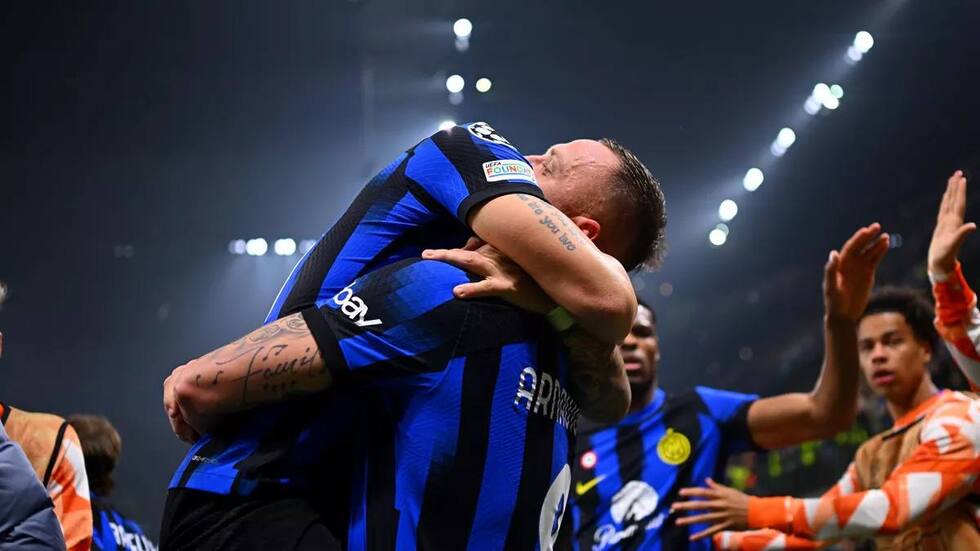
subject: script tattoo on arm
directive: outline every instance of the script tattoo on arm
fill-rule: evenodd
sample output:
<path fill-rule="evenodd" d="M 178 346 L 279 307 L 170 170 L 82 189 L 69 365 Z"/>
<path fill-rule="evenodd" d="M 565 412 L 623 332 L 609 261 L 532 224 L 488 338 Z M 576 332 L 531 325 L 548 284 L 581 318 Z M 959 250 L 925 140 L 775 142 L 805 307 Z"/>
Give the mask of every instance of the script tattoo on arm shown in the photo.
<path fill-rule="evenodd" d="M 242 338 L 222 347 L 187 365 L 192 371 L 194 385 L 205 399 L 199 400 L 209 405 L 209 414 L 235 412 L 268 403 L 281 401 L 324 390 L 330 385 L 329 372 L 307 326 L 301 315 L 297 313 L 283 318 L 260 328 Z"/>
<path fill-rule="evenodd" d="M 579 229 L 568 217 L 555 207 L 535 197 L 524 194 L 517 194 L 518 198 L 536 215 L 540 216 L 538 222 L 554 235 L 568 252 L 574 252 L 577 248 L 591 242 L 584 237 Z"/>

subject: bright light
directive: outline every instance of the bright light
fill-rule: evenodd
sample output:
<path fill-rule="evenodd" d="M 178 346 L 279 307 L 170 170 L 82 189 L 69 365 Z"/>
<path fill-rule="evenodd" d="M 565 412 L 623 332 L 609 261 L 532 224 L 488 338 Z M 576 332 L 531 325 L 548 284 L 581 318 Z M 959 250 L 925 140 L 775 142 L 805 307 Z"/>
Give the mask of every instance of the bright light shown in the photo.
<path fill-rule="evenodd" d="M 228 247 L 231 254 L 240 255 L 245 254 L 246 250 L 246 243 L 243 239 L 238 239 L 230 242 Z"/>
<path fill-rule="evenodd" d="M 776 157 L 781 157 L 787 152 L 787 148 L 781 146 L 774 141 L 770 147 L 770 153 Z"/>
<path fill-rule="evenodd" d="M 295 240 L 288 238 L 276 240 L 274 244 L 274 253 L 280 256 L 290 256 L 296 253 L 297 247 Z"/>
<path fill-rule="evenodd" d="M 299 249 L 300 253 L 305 255 L 308 252 L 316 245 L 316 240 L 307 239 L 303 240 L 299 243 Z"/>
<path fill-rule="evenodd" d="M 456 126 L 456 122 L 452 120 L 445 120 L 440 123 L 438 127 L 440 131 L 444 131 L 449 130 Z"/>
<path fill-rule="evenodd" d="M 811 98 L 822 106 L 830 110 L 836 109 L 839 105 L 839 98 L 834 93 L 833 88 L 823 83 L 819 83 L 814 87 Z M 839 89 L 842 95 L 842 89 L 837 85 L 833 85 L 838 89 Z M 811 112 L 808 108 L 807 113 Z M 805 104 L 805 110 L 807 107 Z"/>
<path fill-rule="evenodd" d="M 708 237 L 711 244 L 717 247 L 724 245 L 727 240 L 727 233 L 721 229 L 715 228 L 710 231 Z"/>
<path fill-rule="evenodd" d="M 722 221 L 725 222 L 732 220 L 737 215 L 738 209 L 737 203 L 730 199 L 725 199 L 720 205 L 718 211 L 719 216 Z"/>
<path fill-rule="evenodd" d="M 832 95 L 830 95 L 823 101 L 823 106 L 830 110 L 835 110 L 840 105 L 840 100 Z"/>
<path fill-rule="evenodd" d="M 246 254 L 253 256 L 260 256 L 265 255 L 268 250 L 268 244 L 264 238 L 256 238 L 255 239 L 251 239 L 246 242 Z"/>
<path fill-rule="evenodd" d="M 788 127 L 784 127 L 784 128 L 780 130 L 777 136 L 775 143 L 784 149 L 788 149 L 796 140 L 796 135 L 794 131 Z"/>
<path fill-rule="evenodd" d="M 866 31 L 860 31 L 855 36 L 853 45 L 858 52 L 862 54 L 867 53 L 874 46 L 874 40 L 871 34 Z"/>
<path fill-rule="evenodd" d="M 489 91 L 492 86 L 492 81 L 488 78 L 484 77 L 477 80 L 475 84 L 476 90 L 481 93 L 485 93 Z"/>
<path fill-rule="evenodd" d="M 447 90 L 451 93 L 459 93 L 464 89 L 465 85 L 465 81 L 463 77 L 457 74 L 453 74 L 447 78 L 446 82 L 446 86 Z"/>
<path fill-rule="evenodd" d="M 468 38 L 471 34 L 473 26 L 471 21 L 465 18 L 461 18 L 456 20 L 453 26 L 453 30 L 456 36 L 461 39 Z"/>
<path fill-rule="evenodd" d="M 833 84 L 835 85 L 830 86 L 830 91 L 833 97 L 840 99 L 844 96 L 844 92 L 842 87 L 838 84 Z"/>
<path fill-rule="evenodd" d="M 746 190 L 751 192 L 756 190 L 760 187 L 764 180 L 764 175 L 761 169 L 752 167 L 747 171 L 743 179 L 743 185 Z"/>
<path fill-rule="evenodd" d="M 854 45 L 848 47 L 846 58 L 850 64 L 854 64 L 862 59 L 863 55 Z"/>
<path fill-rule="evenodd" d="M 805 102 L 803 107 L 806 113 L 810 115 L 816 115 L 820 111 L 822 107 L 821 103 L 811 96 L 809 96 Z"/>

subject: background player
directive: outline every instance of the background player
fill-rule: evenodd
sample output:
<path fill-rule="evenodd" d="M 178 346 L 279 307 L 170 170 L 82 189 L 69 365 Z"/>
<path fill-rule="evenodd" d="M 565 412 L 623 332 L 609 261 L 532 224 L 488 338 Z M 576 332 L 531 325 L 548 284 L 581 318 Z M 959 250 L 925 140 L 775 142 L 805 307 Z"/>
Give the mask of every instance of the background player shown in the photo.
<path fill-rule="evenodd" d="M 927 369 L 937 342 L 931 305 L 913 288 L 884 288 L 872 297 L 859 325 L 859 346 L 862 371 L 873 391 L 884 398 L 895 423 L 891 429 L 872 438 L 859 448 L 852 464 L 836 486 L 820 498 L 804 499 L 785 497 L 754 498 L 719 484 L 682 490 L 683 495 L 706 500 L 677 503 L 674 507 L 683 511 L 708 511 L 686 518 L 683 522 L 711 522 L 715 529 L 773 528 L 762 532 L 736 533 L 726 532 L 715 536 L 715 542 L 724 549 L 814 549 L 834 539 L 875 537 L 878 549 L 980 549 L 976 500 L 978 496 L 977 476 L 980 471 L 980 402 L 963 393 L 937 390 Z"/>
<path fill-rule="evenodd" d="M 144 534 L 142 529 L 135 521 L 124 516 L 108 499 L 115 485 L 113 473 L 122 450 L 121 436 L 105 417 L 96 415 L 77 414 L 69 417 L 68 421 L 78 434 L 82 447 L 91 493 L 93 524 L 93 539 L 92 548 L 101 551 L 155 551 L 156 547 Z"/>

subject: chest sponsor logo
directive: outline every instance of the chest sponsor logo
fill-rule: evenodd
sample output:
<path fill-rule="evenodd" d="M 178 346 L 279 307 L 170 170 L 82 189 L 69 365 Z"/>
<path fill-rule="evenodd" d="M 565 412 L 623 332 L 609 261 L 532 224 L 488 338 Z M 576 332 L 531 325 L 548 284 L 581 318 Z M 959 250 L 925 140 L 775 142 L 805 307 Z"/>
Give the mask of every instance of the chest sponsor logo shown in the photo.
<path fill-rule="evenodd" d="M 519 377 L 514 403 L 518 409 L 525 409 L 528 413 L 543 415 L 575 434 L 577 430 L 577 425 L 581 412 L 580 408 L 571 396 L 563 387 L 559 380 L 545 372 L 539 373 L 536 368 L 529 366 L 524 368 Z"/>
<path fill-rule="evenodd" d="M 509 141 L 501 135 L 486 122 L 476 122 L 467 126 L 468 131 L 474 136 L 482 140 L 506 146 L 513 148 Z"/>
<path fill-rule="evenodd" d="M 657 448 L 658 457 L 665 463 L 672 465 L 678 465 L 689 459 L 691 452 L 691 444 L 688 438 L 683 434 L 672 429 L 668 429 L 665 435 L 658 441 Z"/>
<path fill-rule="evenodd" d="M 577 482 L 575 487 L 576 493 L 579 496 L 583 495 L 594 488 L 603 480 L 608 476 L 606 475 L 601 475 L 586 482 L 581 481 Z"/>
<path fill-rule="evenodd" d="M 534 184 L 537 184 L 532 167 L 528 163 L 517 160 L 495 160 L 483 163 L 482 167 L 485 177 L 488 182 L 506 181 L 522 181 Z"/>
<path fill-rule="evenodd" d="M 612 522 L 599 526 L 594 533 L 594 541 L 593 550 L 600 551 L 612 548 L 621 542 L 638 534 L 641 530 L 656 529 L 662 525 L 664 518 L 663 514 L 652 516 L 659 504 L 659 496 L 655 489 L 644 481 L 638 480 L 631 480 L 613 496 L 609 512 Z"/>
<path fill-rule="evenodd" d="M 332 300 L 338 305 L 341 312 L 353 321 L 358 327 L 364 327 L 380 325 L 384 322 L 379 318 L 373 319 L 366 319 L 368 315 L 368 307 L 361 298 L 357 297 L 351 288 L 356 282 L 353 282 L 335 295 Z"/>

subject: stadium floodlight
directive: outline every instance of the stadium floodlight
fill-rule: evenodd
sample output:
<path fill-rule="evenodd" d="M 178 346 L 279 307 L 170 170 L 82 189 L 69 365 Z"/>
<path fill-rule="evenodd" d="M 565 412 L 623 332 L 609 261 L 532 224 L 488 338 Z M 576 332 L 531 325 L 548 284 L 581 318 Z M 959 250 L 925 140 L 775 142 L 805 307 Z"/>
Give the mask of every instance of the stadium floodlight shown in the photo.
<path fill-rule="evenodd" d="M 456 20 L 453 26 L 453 31 L 457 38 L 464 39 L 468 38 L 471 35 L 473 27 L 472 22 L 466 18 L 461 18 Z"/>
<path fill-rule="evenodd" d="M 835 110 L 840 104 L 840 100 L 832 95 L 826 97 L 822 105 L 829 110 Z"/>
<path fill-rule="evenodd" d="M 316 240 L 308 239 L 304 239 L 299 244 L 299 249 L 300 253 L 305 255 L 308 252 L 316 245 Z"/>
<path fill-rule="evenodd" d="M 822 104 L 818 101 L 812 96 L 809 96 L 805 102 L 803 107 L 805 112 L 810 115 L 816 115 L 822 108 Z"/>
<path fill-rule="evenodd" d="M 464 89 L 465 85 L 465 81 L 463 77 L 457 74 L 453 74 L 447 78 L 446 83 L 446 87 L 449 92 L 454 94 L 460 92 Z"/>
<path fill-rule="evenodd" d="M 844 97 L 844 91 L 842 87 L 838 84 L 833 84 L 835 85 L 830 86 L 830 91 L 833 97 L 840 99 Z"/>
<path fill-rule="evenodd" d="M 297 247 L 296 241 L 288 237 L 283 239 L 277 239 L 274 244 L 274 251 L 276 255 L 283 256 L 290 256 L 296 253 Z"/>
<path fill-rule="evenodd" d="M 228 248 L 230 253 L 236 255 L 242 255 L 246 253 L 246 244 L 245 240 L 241 239 L 237 239 L 230 242 Z"/>
<path fill-rule="evenodd" d="M 718 211 L 719 217 L 724 223 L 731 220 L 738 214 L 738 205 L 734 200 L 726 199 L 720 205 Z"/>
<path fill-rule="evenodd" d="M 475 84 L 476 90 L 481 93 L 485 93 L 489 91 L 492 86 L 492 81 L 488 78 L 484 77 L 477 80 Z"/>
<path fill-rule="evenodd" d="M 855 36 L 853 43 L 854 48 L 861 54 L 867 53 L 874 46 L 874 40 L 871 34 L 866 31 L 860 31 Z"/>
<path fill-rule="evenodd" d="M 709 242 L 713 245 L 717 247 L 724 245 L 727 240 L 727 233 L 719 228 L 713 228 L 709 233 Z"/>
<path fill-rule="evenodd" d="M 790 128 L 784 126 L 779 132 L 776 139 L 776 144 L 785 149 L 787 149 L 796 142 L 796 135 L 794 131 Z"/>
<path fill-rule="evenodd" d="M 437 128 L 441 131 L 451 130 L 450 129 L 456 126 L 456 122 L 448 119 L 441 122 Z"/>
<path fill-rule="evenodd" d="M 751 192 L 756 190 L 760 187 L 764 180 L 764 174 L 761 169 L 753 167 L 748 170 L 743 178 L 743 186 L 746 190 Z"/>
<path fill-rule="evenodd" d="M 847 50 L 846 59 L 852 65 L 862 59 L 863 55 L 855 46 L 851 45 Z"/>
<path fill-rule="evenodd" d="M 249 239 L 246 243 L 246 253 L 251 256 L 264 256 L 268 250 L 268 244 L 264 238 L 255 238 L 253 239 Z"/>

